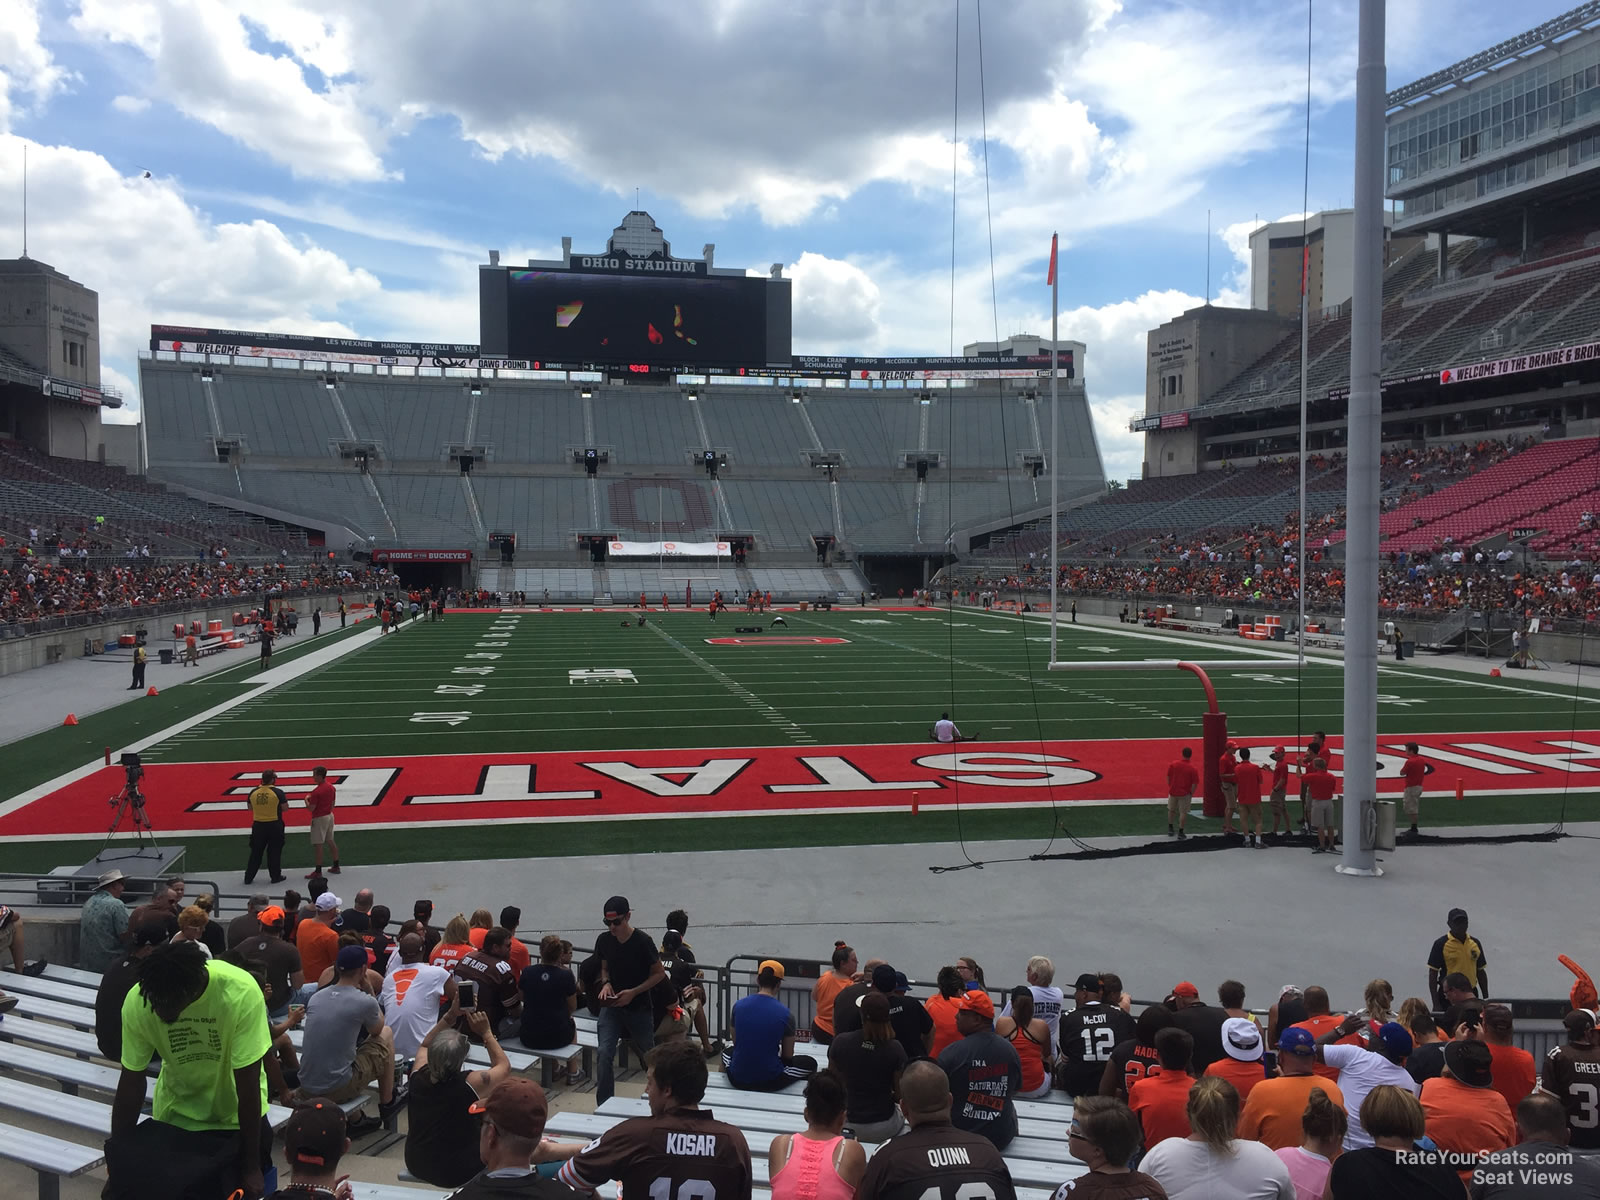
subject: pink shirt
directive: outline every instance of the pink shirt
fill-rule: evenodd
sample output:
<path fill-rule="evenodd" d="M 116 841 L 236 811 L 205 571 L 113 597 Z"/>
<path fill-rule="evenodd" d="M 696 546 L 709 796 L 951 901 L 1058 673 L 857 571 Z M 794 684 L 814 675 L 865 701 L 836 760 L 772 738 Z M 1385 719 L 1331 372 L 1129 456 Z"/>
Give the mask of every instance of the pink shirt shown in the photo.
<path fill-rule="evenodd" d="M 852 1200 L 855 1190 L 840 1178 L 834 1166 L 834 1158 L 842 1139 L 838 1137 L 818 1142 L 796 1133 L 791 1139 L 789 1156 L 783 1167 L 771 1177 L 770 1186 L 772 1200 Z"/>
<path fill-rule="evenodd" d="M 1331 1161 L 1299 1146 L 1280 1148 L 1274 1152 L 1287 1168 L 1296 1193 L 1296 1200 L 1322 1200 L 1328 1176 L 1331 1170 Z"/>

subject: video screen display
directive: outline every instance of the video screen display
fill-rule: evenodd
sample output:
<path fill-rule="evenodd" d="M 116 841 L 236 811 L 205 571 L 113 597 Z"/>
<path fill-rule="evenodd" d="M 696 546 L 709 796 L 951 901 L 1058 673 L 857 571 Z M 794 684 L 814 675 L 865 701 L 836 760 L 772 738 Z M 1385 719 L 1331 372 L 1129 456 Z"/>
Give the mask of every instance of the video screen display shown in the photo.
<path fill-rule="evenodd" d="M 660 278 L 512 269 L 507 272 L 508 356 L 536 361 L 690 365 L 704 363 L 758 366 L 788 360 L 791 348 L 787 311 L 787 288 L 770 288 L 766 279 L 751 277 L 716 278 L 681 276 Z"/>

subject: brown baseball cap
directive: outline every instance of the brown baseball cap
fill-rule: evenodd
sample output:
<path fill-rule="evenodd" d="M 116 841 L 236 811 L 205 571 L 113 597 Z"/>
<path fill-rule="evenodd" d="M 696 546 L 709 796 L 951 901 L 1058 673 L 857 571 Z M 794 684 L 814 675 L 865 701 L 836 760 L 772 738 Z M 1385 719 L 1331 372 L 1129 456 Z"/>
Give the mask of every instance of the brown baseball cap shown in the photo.
<path fill-rule="evenodd" d="M 538 1083 L 528 1079 L 510 1078 L 497 1085 L 487 1098 L 471 1105 L 468 1112 L 486 1115 L 497 1128 L 507 1133 L 535 1140 L 542 1137 L 548 1117 L 548 1106 L 545 1093 Z"/>

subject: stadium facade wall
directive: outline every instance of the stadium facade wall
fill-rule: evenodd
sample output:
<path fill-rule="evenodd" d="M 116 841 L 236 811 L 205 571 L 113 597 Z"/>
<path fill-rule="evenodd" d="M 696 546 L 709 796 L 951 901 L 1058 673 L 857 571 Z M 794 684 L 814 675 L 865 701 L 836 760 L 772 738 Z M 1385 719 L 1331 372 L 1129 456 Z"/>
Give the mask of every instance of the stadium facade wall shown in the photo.
<path fill-rule="evenodd" d="M 149 651 L 153 656 L 159 648 L 172 646 L 171 627 L 180 622 L 221 620 L 226 628 L 232 628 L 232 614 L 256 607 L 254 602 L 239 598 L 233 604 L 160 615 L 128 616 L 98 623 L 38 633 L 19 638 L 0 641 L 0 677 L 82 657 L 85 641 L 115 642 L 118 636 L 143 628 L 147 630 Z M 315 599 L 336 607 L 336 591 L 295 597 L 293 605 L 305 612 L 309 601 Z M 236 652 L 237 661 L 244 661 L 251 655 L 247 649 Z M 125 677 L 119 674 L 114 682 L 119 688 L 125 685 Z M 347 589 L 343 594 L 348 600 L 359 593 Z"/>

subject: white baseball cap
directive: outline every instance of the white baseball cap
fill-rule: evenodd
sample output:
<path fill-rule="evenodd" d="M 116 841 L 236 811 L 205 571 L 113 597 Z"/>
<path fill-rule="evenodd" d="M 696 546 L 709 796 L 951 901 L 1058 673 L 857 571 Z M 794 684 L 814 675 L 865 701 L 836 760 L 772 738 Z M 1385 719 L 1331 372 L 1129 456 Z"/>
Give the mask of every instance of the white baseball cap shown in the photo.
<path fill-rule="evenodd" d="M 339 897 L 331 892 L 323 892 L 316 900 L 315 905 L 318 911 L 327 911 L 340 908 L 342 903 Z"/>

